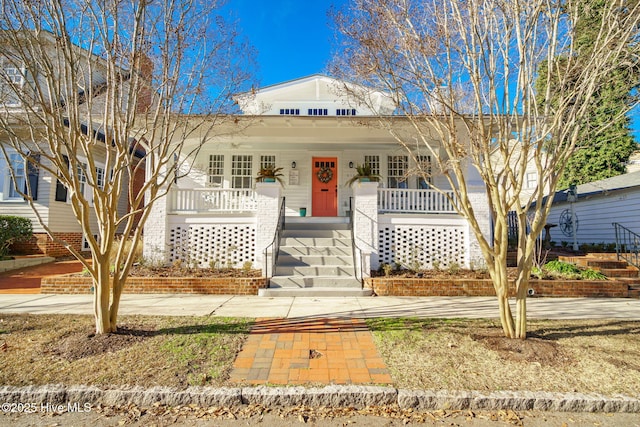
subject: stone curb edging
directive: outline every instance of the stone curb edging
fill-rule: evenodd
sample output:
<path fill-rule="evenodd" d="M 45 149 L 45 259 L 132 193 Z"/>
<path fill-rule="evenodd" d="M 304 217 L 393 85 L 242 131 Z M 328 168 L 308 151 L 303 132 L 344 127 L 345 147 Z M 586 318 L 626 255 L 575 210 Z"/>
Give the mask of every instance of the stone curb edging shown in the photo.
<path fill-rule="evenodd" d="M 640 413 L 640 399 L 622 395 L 611 397 L 594 394 L 504 391 L 485 393 L 474 391 L 429 391 L 396 389 L 392 387 L 360 386 L 340 386 L 332 385 L 320 388 L 290 387 L 270 387 L 264 386 L 240 388 L 191 387 L 184 389 L 165 387 L 155 387 L 147 389 L 140 387 L 129 387 L 114 389 L 102 389 L 92 386 L 45 385 L 41 386 L 0 386 L 0 403 L 65 405 L 80 404 L 116 406 L 132 404 L 143 407 L 161 404 L 171 406 L 188 405 L 231 407 L 257 403 L 266 407 L 289 406 L 318 406 L 363 408 L 367 406 L 385 406 L 397 404 L 401 408 L 410 408 L 422 410 L 446 409 L 451 410 L 532 410 L 566 412 L 601 412 Z"/>

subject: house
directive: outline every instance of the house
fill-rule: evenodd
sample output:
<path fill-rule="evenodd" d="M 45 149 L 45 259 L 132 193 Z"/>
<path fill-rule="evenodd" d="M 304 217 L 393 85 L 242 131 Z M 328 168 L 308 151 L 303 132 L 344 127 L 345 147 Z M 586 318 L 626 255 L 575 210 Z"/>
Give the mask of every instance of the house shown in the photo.
<path fill-rule="evenodd" d="M 29 42 L 41 43 L 43 55 L 49 54 L 51 58 L 34 58 L 28 61 L 15 51 L 15 38 L 21 34 L 4 31 L 0 40 L 0 112 L 3 118 L 0 122 L 0 142 L 4 155 L 0 155 L 0 215 L 15 215 L 32 219 L 34 238 L 29 242 L 15 246 L 14 250 L 26 253 L 40 253 L 51 256 L 61 256 L 69 254 L 65 246 L 53 241 L 44 228 L 49 228 L 52 235 L 66 242 L 80 252 L 89 248 L 70 202 L 70 191 L 57 178 L 53 164 L 47 160 L 46 152 L 36 147 L 40 141 L 31 140 L 36 135 L 45 135 L 44 130 L 30 128 L 25 118 L 27 114 L 37 116 L 38 112 L 47 108 L 48 101 L 54 99 L 53 104 L 64 107 L 67 100 L 59 93 L 43 93 L 43 88 L 47 88 L 41 65 L 46 59 L 55 64 L 59 58 L 55 37 L 49 33 L 43 32 Z M 99 125 L 101 114 L 100 107 L 105 104 L 104 88 L 108 86 L 106 64 L 100 58 L 77 46 L 74 51 L 79 68 L 89 70 L 76 76 L 78 84 L 78 98 L 82 103 L 79 115 L 85 118 L 89 116 L 97 118 L 92 125 L 82 122 L 80 128 L 87 134 L 92 133 L 96 140 L 106 141 L 104 130 Z M 93 150 L 94 155 L 96 180 L 103 183 L 110 177 L 105 162 L 108 142 Z M 80 156 L 79 151 L 65 157 L 77 169 L 70 171 L 86 183 L 88 172 L 87 159 Z M 21 138 L 33 153 L 34 162 L 28 162 L 9 145 L 11 138 L 15 140 Z M 121 216 L 129 210 L 127 197 L 122 197 L 117 210 Z M 27 188 L 33 197 L 35 212 L 20 193 L 27 193 Z M 144 169 L 135 177 L 137 189 L 144 183 Z M 91 188 L 84 186 L 84 197 L 91 202 Z M 95 213 L 90 213 L 91 228 L 96 229 Z M 34 105 L 23 105 L 24 99 L 32 99 Z M 136 150 L 137 158 L 141 159 L 145 153 Z M 92 96 L 92 102 L 87 102 L 88 94 Z M 56 70 L 61 73 L 65 67 L 61 66 Z M 124 182 L 122 188 L 127 188 L 129 182 Z M 47 147 L 46 142 L 39 147 Z M 17 91 L 23 94 L 17 97 Z M 68 127 L 69 118 L 65 118 Z M 62 93 L 65 88 L 58 88 Z"/>
<path fill-rule="evenodd" d="M 408 153 L 379 123 L 378 114 L 391 116 L 396 132 L 412 132 L 411 126 L 402 116 L 393 116 L 393 105 L 384 93 L 354 86 L 355 90 L 368 91 L 371 107 L 355 103 L 339 91 L 341 83 L 327 76 L 313 75 L 237 96 L 242 115 L 204 143 L 165 199 L 157 202 L 145 228 L 145 256 L 160 263 L 183 262 L 201 266 L 230 265 L 240 266 L 248 262 L 263 268 L 274 286 L 280 281 L 294 287 L 337 286 L 340 274 L 358 279 L 384 264 L 419 265 L 423 268 L 452 265 L 467 266 L 482 258 L 478 245 L 466 221 L 457 214 L 450 199 L 430 187 L 434 183 L 442 189 L 447 181 L 436 171 L 426 177 L 415 173 L 418 161 L 424 170 L 429 168 L 430 156 L 418 150 Z M 490 233 L 490 216 L 483 183 L 472 167 L 468 165 L 471 197 L 486 233 Z M 284 184 L 256 182 L 257 171 L 269 164 L 281 168 Z M 362 182 L 346 185 L 361 164 L 370 164 L 373 173 L 381 177 L 380 182 Z M 345 246 L 340 252 L 334 246 Z"/>
<path fill-rule="evenodd" d="M 572 226 L 574 215 L 577 222 L 576 243 L 581 244 L 611 244 L 616 243 L 616 228 L 613 223 L 618 224 L 635 234 L 640 236 L 640 218 L 637 214 L 640 210 L 640 171 L 637 171 L 577 186 L 577 198 L 573 202 L 566 189 L 555 193 L 551 210 L 547 222 L 557 224 L 557 228 L 552 229 L 552 240 L 558 244 L 573 245 L 573 230 Z"/>

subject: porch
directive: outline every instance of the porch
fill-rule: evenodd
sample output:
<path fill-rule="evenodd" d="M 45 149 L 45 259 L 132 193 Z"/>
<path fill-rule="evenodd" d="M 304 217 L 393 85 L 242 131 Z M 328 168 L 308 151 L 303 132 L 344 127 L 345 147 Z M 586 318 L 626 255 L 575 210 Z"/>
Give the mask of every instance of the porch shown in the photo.
<path fill-rule="evenodd" d="M 164 202 L 164 215 L 150 221 L 156 232 L 145 233 L 145 249 L 148 253 L 154 240 L 158 262 L 166 263 L 180 262 L 199 267 L 224 266 L 241 267 L 248 263 L 264 270 L 267 277 L 271 273 L 273 257 L 272 251 L 278 247 L 275 241 L 282 223 L 331 221 L 331 217 L 312 216 L 300 218 L 297 205 L 288 205 L 281 186 L 276 183 L 258 183 L 254 189 L 173 188 Z M 467 266 L 470 259 L 468 225 L 455 211 L 453 192 L 443 193 L 428 189 L 400 189 L 378 188 L 378 182 L 355 183 L 350 189 L 349 204 L 341 217 L 349 223 L 348 217 L 352 217 L 353 239 L 357 252 L 355 263 L 363 266 L 362 271 L 366 277 L 371 268 L 376 269 L 382 264 L 417 263 L 427 268 L 453 262 Z"/>

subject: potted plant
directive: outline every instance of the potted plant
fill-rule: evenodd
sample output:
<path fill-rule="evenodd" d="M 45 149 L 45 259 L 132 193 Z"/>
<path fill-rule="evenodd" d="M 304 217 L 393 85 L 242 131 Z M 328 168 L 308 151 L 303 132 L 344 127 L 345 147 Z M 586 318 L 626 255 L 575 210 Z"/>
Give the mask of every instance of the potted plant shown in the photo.
<path fill-rule="evenodd" d="M 259 170 L 256 178 L 256 182 L 278 182 L 282 185 L 284 185 L 284 181 L 282 179 L 283 175 L 281 172 L 283 168 L 279 167 L 275 167 L 275 165 L 267 165 Z"/>
<path fill-rule="evenodd" d="M 346 182 L 347 187 L 357 181 L 362 182 L 379 182 L 380 176 L 372 173 L 372 167 L 368 164 L 356 165 L 356 174 Z"/>

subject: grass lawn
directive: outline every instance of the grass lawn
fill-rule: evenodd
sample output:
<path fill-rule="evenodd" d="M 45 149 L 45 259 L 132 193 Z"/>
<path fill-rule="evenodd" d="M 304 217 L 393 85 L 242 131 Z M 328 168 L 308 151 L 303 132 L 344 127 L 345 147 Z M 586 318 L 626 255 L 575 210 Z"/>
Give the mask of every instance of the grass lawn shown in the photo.
<path fill-rule="evenodd" d="M 396 388 L 494 391 L 505 390 L 599 393 L 606 395 L 622 394 L 637 397 L 640 393 L 640 321 L 529 321 L 530 338 L 524 341 L 504 339 L 498 321 L 458 319 L 369 319 L 368 323 L 379 351 L 391 372 Z M 120 333 L 93 337 L 93 317 L 74 315 L 46 315 L 0 314 L 0 385 L 89 384 L 104 387 L 125 385 L 186 387 L 191 385 L 230 386 L 229 375 L 235 358 L 246 338 L 253 320 L 201 317 L 121 316 L 119 320 Z"/>
<path fill-rule="evenodd" d="M 640 322 L 612 320 L 551 321 L 529 320 L 528 340 L 512 340 L 503 338 L 499 321 L 459 319 L 371 319 L 368 324 L 374 335 L 374 340 L 398 387 L 414 389 L 430 389 L 496 391 L 505 390 L 596 393 L 607 395 L 623 394 L 636 397 L 640 394 Z"/>

